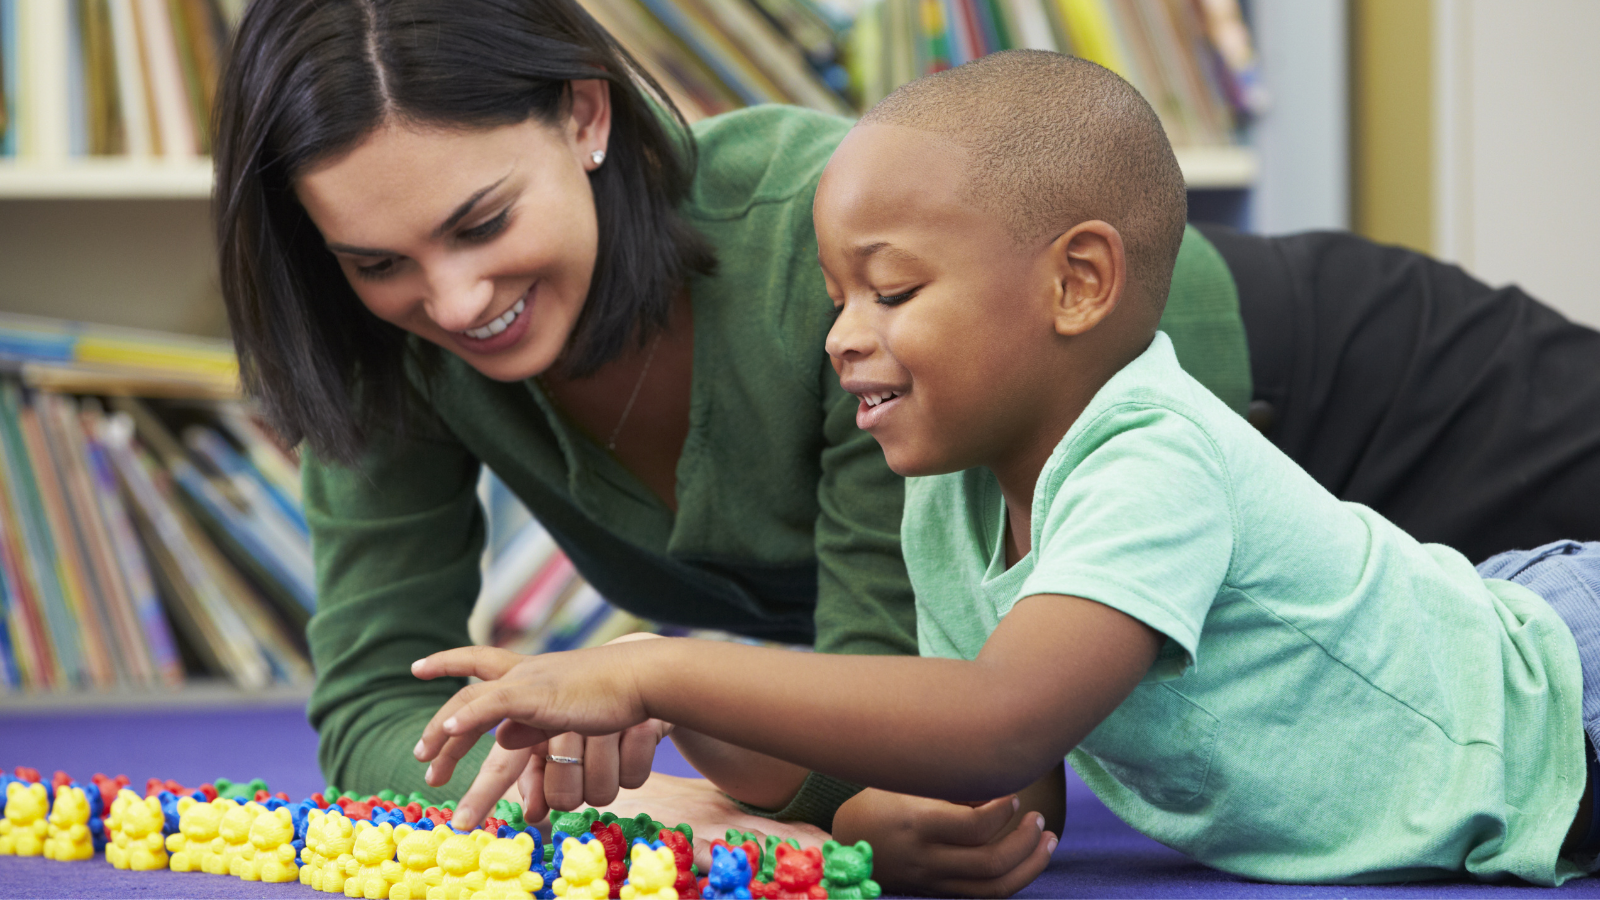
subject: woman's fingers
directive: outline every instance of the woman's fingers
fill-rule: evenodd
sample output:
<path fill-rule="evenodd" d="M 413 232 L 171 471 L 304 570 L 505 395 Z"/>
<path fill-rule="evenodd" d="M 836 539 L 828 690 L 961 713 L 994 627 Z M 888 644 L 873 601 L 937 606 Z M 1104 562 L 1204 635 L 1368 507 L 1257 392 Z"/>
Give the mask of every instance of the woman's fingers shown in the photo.
<path fill-rule="evenodd" d="M 485 816 L 492 812 L 495 804 L 524 772 L 532 755 L 529 749 L 507 749 L 497 743 L 490 750 L 471 786 L 460 800 L 451 820 L 459 830 L 467 830 L 478 827 Z"/>
<path fill-rule="evenodd" d="M 484 646 L 469 646 L 439 652 L 414 662 L 411 668 L 414 676 L 424 680 L 446 676 L 465 677 L 474 676 L 486 681 L 499 679 L 525 657 L 504 649 Z"/>
<path fill-rule="evenodd" d="M 585 740 L 583 759 L 584 800 L 589 806 L 602 807 L 608 805 L 616 799 L 618 787 L 619 752 L 618 748 L 619 734 L 590 736 Z"/>
<path fill-rule="evenodd" d="M 666 731 L 666 725 L 658 720 L 650 720 L 625 730 L 621 735 L 618 750 L 619 761 L 618 782 L 621 787 L 631 789 L 641 787 L 651 774 L 656 747 Z"/>
<path fill-rule="evenodd" d="M 544 776 L 548 743 L 531 748 L 529 760 L 518 780 L 518 785 L 525 821 L 531 823 L 543 820 L 550 812 L 544 791 Z"/>
<path fill-rule="evenodd" d="M 584 773 L 585 763 L 584 759 L 585 741 L 583 736 L 573 733 L 563 733 L 550 738 L 544 769 L 543 792 L 545 803 L 552 809 L 571 811 L 583 803 L 585 786 Z"/>

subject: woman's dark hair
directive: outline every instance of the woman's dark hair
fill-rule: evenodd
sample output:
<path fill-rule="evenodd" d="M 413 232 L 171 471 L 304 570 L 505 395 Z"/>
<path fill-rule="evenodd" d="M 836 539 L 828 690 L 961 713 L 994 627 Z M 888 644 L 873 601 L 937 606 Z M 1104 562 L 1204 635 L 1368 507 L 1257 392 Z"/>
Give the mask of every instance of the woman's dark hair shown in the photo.
<path fill-rule="evenodd" d="M 404 430 L 421 397 L 408 373 L 408 357 L 425 374 L 438 363 L 438 351 L 366 311 L 293 192 L 293 179 L 308 168 L 349 151 L 387 120 L 445 128 L 485 129 L 535 120 L 555 126 L 569 113 L 573 79 L 609 81 L 612 114 L 606 164 L 590 172 L 600 238 L 590 291 L 560 364 L 569 376 L 587 375 L 619 354 L 631 338 L 643 342 L 667 323 L 673 295 L 691 272 L 711 272 L 715 259 L 702 237 L 675 213 L 695 167 L 695 147 L 683 118 L 653 79 L 573 0 L 256 0 L 247 7 L 219 87 L 215 127 L 216 193 L 214 207 L 222 289 L 246 387 L 288 442 L 306 441 L 320 457 L 353 463 L 373 429 Z"/>

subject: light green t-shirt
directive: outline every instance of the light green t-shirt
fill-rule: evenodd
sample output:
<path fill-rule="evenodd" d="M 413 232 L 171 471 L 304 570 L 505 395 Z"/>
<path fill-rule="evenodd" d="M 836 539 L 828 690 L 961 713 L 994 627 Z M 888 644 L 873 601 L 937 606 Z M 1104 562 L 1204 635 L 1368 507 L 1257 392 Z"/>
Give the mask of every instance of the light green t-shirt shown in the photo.
<path fill-rule="evenodd" d="M 1034 491 L 1030 553 L 1007 571 L 1004 559 L 1004 502 L 990 472 L 978 470 L 908 480 L 902 539 L 916 602 L 922 655 L 973 659 L 998 623 L 1023 596 L 1054 594 L 1088 598 L 1120 610 L 1168 636 L 1148 677 L 1067 758 L 1114 813 L 1147 835 L 1220 869 L 1257 879 L 1298 882 L 1411 880 L 1468 873 L 1485 879 L 1510 875 L 1549 886 L 1581 873 L 1558 854 L 1585 784 L 1579 660 L 1571 634 L 1545 601 L 1519 585 L 1480 578 L 1469 561 L 1444 545 L 1422 545 L 1366 507 L 1337 500 L 1178 366 L 1168 337 L 1159 333 L 1148 349 L 1101 389 L 1049 458 Z"/>

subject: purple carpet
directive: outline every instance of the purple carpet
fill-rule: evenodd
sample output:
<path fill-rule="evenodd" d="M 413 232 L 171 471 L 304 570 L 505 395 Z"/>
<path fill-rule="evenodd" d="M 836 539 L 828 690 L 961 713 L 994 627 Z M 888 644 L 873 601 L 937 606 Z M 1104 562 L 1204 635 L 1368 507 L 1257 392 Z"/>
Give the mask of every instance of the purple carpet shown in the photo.
<path fill-rule="evenodd" d="M 240 782 L 259 777 L 298 800 L 325 786 L 316 763 L 316 738 L 299 708 L 258 708 L 245 711 L 201 710 L 100 713 L 0 713 L 0 766 L 10 773 L 18 764 L 39 769 L 46 776 L 60 768 L 81 779 L 95 772 L 128 775 L 139 789 L 151 775 L 193 786 L 222 776 Z M 1360 897 L 1600 897 L 1600 879 L 1581 879 L 1557 889 L 1461 882 L 1369 887 L 1308 887 L 1252 883 L 1211 870 L 1130 830 L 1100 803 L 1068 769 L 1068 825 L 1048 871 L 1018 897 L 1250 897 L 1327 898 Z M 315 898 L 328 896 L 300 884 L 266 885 L 220 876 L 164 872 L 140 873 L 115 870 L 101 858 L 75 863 L 0 857 L 0 898 L 221 897 Z M 656 770 L 671 774 L 694 775 L 668 743 L 657 756 Z"/>

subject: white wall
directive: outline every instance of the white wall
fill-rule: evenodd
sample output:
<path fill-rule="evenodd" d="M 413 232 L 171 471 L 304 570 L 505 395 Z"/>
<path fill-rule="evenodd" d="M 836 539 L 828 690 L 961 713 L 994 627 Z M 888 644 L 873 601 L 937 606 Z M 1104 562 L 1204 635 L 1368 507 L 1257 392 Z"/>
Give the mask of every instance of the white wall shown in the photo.
<path fill-rule="evenodd" d="M 1261 175 L 1250 199 L 1250 226 L 1257 233 L 1274 234 L 1316 229 L 1349 227 L 1349 131 L 1347 7 L 1345 0 L 1250 0 L 1247 6 L 1272 106 L 1252 130 L 1252 142 L 1261 156 Z"/>
<path fill-rule="evenodd" d="M 1600 41 L 1600 3 L 1595 0 L 1435 0 L 1436 129 L 1435 134 L 1436 254 L 1457 261 L 1484 280 L 1496 285 L 1512 282 L 1576 320 L 1600 327 L 1600 282 L 1593 262 L 1600 249 Z"/>

